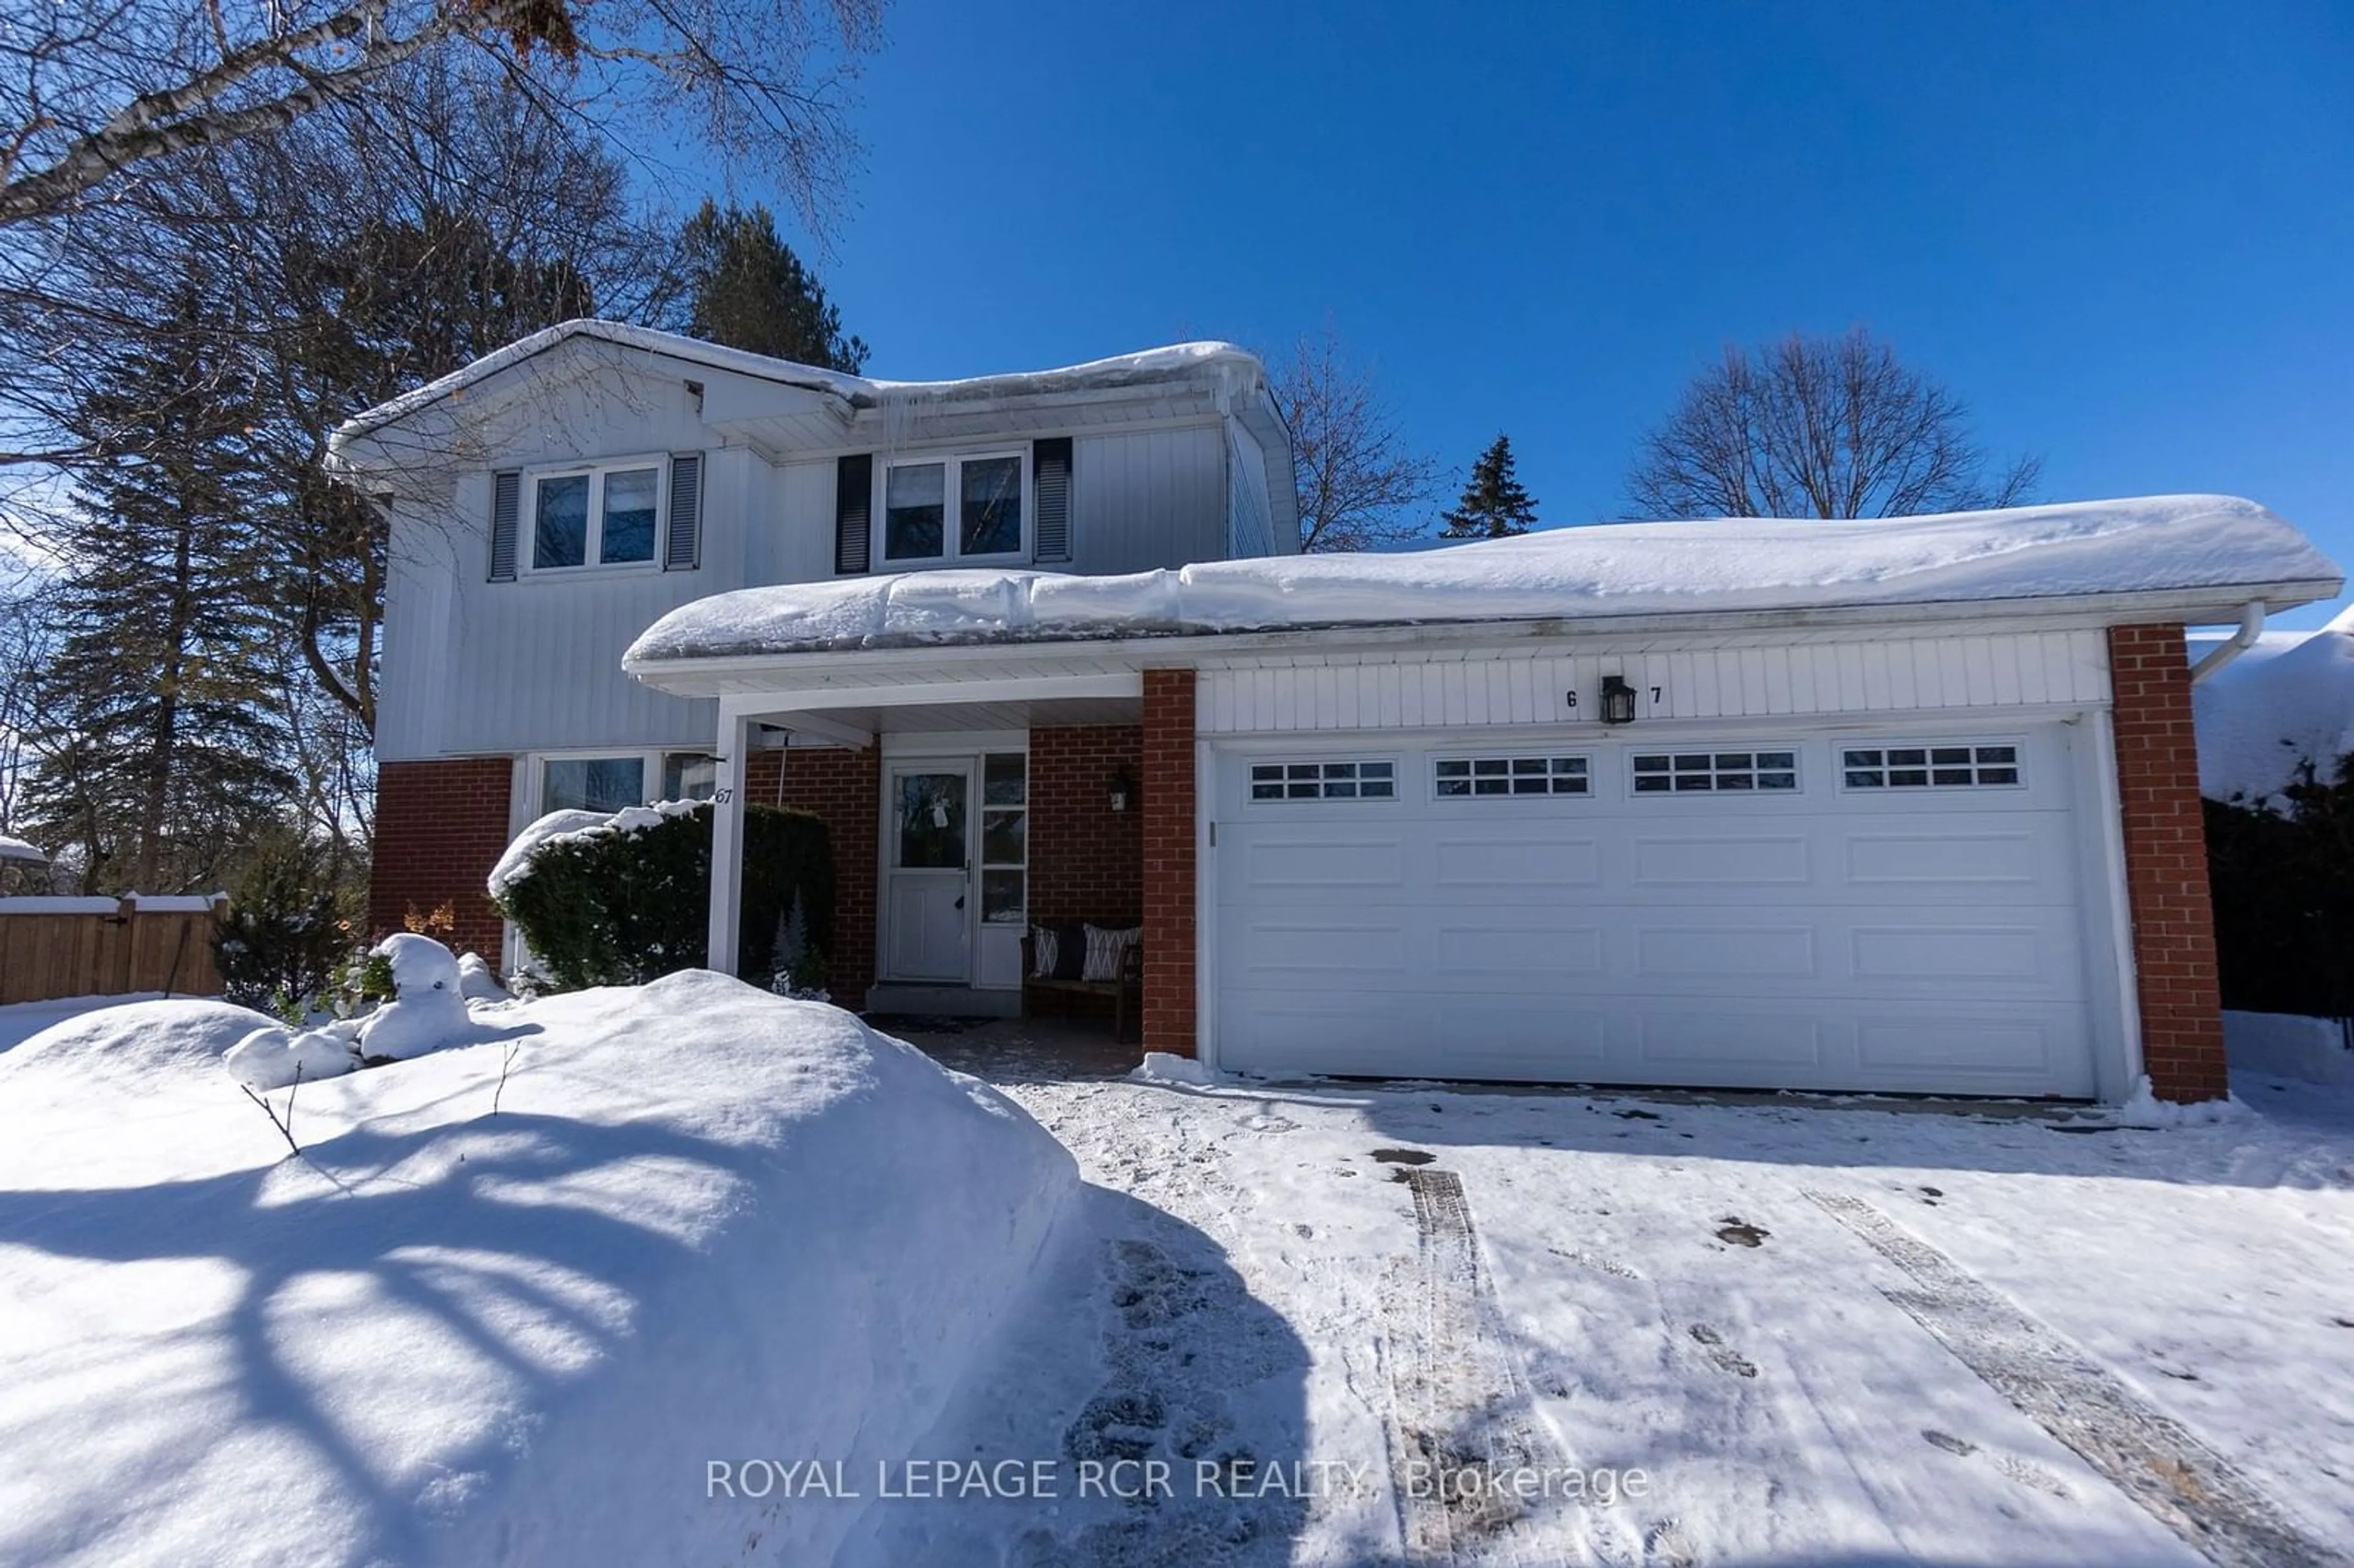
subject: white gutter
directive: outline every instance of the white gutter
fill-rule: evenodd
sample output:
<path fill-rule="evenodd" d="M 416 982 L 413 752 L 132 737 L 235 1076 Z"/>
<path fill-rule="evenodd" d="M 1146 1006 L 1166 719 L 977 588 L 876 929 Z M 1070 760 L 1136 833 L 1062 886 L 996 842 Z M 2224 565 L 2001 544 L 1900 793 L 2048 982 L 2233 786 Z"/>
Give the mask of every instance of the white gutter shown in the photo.
<path fill-rule="evenodd" d="M 2266 602 L 2261 599 L 2248 601 L 2243 609 L 2239 627 L 2232 636 L 2208 652 L 2193 665 L 2190 675 L 2191 684 L 2198 684 L 2230 663 L 2255 641 L 2263 630 L 2266 614 Z"/>

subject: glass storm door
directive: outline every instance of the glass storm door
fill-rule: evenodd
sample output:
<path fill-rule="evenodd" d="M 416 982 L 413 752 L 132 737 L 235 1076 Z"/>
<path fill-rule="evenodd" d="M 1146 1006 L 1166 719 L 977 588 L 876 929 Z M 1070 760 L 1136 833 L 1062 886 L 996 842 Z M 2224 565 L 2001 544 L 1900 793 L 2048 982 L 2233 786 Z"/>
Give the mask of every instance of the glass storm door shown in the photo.
<path fill-rule="evenodd" d="M 970 766 L 913 765 L 892 768 L 889 778 L 888 906 L 886 959 L 890 979 L 962 985 L 970 977 L 971 848 L 969 809 L 972 771 Z"/>

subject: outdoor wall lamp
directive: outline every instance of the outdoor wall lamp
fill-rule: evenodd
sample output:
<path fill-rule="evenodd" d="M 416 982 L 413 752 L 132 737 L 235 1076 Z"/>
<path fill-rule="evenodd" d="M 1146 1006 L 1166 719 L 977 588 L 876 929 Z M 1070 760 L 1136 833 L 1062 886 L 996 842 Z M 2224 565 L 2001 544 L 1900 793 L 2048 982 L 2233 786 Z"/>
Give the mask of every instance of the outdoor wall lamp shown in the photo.
<path fill-rule="evenodd" d="M 1601 717 L 1604 724 L 1617 725 L 1633 722 L 1636 716 L 1636 690 L 1619 675 L 1606 675 L 1602 678 L 1601 695 Z"/>
<path fill-rule="evenodd" d="M 1114 812 L 1125 812 L 1136 805 L 1140 799 L 1140 784 L 1133 771 L 1123 766 L 1115 773 L 1108 788 L 1108 799 L 1109 810 Z"/>

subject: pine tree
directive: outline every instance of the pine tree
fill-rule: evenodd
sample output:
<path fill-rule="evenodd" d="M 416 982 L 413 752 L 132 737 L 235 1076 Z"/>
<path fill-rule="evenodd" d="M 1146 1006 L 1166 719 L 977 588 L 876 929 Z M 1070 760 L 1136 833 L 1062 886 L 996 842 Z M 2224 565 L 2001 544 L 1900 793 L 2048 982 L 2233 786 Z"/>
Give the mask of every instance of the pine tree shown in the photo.
<path fill-rule="evenodd" d="M 27 818 L 49 842 L 72 846 L 86 890 L 177 891 L 217 877 L 253 822 L 270 815 L 291 786 L 262 705 L 271 681 L 269 650 L 284 633 L 270 613 L 270 552 L 250 524 L 249 466 L 240 447 L 253 417 L 237 369 L 217 352 L 225 334 L 197 328 L 206 310 L 200 281 L 191 279 L 175 308 L 180 332 L 158 331 L 103 365 L 72 415 L 76 431 L 108 458 L 55 534 L 69 573 L 58 599 L 61 644 L 44 678 L 37 746 L 42 755 L 27 792 Z"/>
<path fill-rule="evenodd" d="M 869 349 L 860 338 L 843 334 L 838 309 L 828 302 L 822 284 L 778 235 L 770 211 L 762 206 L 720 209 L 707 198 L 682 231 L 680 242 L 689 294 L 688 330 L 697 337 L 755 353 L 854 374 L 862 368 Z"/>
<path fill-rule="evenodd" d="M 1527 533 L 1537 522 L 1535 503 L 1517 480 L 1509 437 L 1500 433 L 1477 461 L 1457 507 L 1442 514 L 1445 536 L 1455 539 L 1507 537 Z"/>

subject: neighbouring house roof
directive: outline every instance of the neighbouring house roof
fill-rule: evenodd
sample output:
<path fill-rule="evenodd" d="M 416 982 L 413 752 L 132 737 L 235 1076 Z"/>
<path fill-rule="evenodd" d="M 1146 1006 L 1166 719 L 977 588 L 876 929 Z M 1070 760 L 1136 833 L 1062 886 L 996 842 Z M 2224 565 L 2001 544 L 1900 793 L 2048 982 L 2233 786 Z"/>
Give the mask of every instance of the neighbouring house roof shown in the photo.
<path fill-rule="evenodd" d="M 456 371 L 345 420 L 330 438 L 331 461 L 347 461 L 350 448 L 368 435 L 576 339 L 598 341 L 824 394 L 853 410 L 1119 388 L 1238 373 L 1253 386 L 1264 387 L 1265 370 L 1256 355 L 1230 343 L 1197 342 L 1163 346 L 1059 368 L 936 381 L 895 381 L 850 375 L 622 323 L 584 318 L 563 323 L 525 337 Z"/>
<path fill-rule="evenodd" d="M 2274 800 L 2309 762 L 2324 783 L 2330 779 L 2336 761 L 2354 748 L 2354 609 L 2348 609 L 2321 630 L 2305 633 L 2271 632 L 2195 689 L 2194 704 L 2201 790 L 2209 798 L 2261 803 Z"/>
<path fill-rule="evenodd" d="M 0 833 L 0 861 L 17 861 L 46 864 L 48 859 L 44 853 L 28 842 Z"/>
<path fill-rule="evenodd" d="M 1595 525 L 1410 553 L 1281 556 L 1202 564 L 1126 576 L 1083 577 L 1021 570 L 921 572 L 748 588 L 705 598 L 665 614 L 631 644 L 623 665 L 640 675 L 687 661 L 945 644 L 992 644 L 1414 625 L 1850 610 L 1959 604 L 2035 612 L 2099 596 L 2174 597 L 2183 611 L 2262 598 L 2283 606 L 2336 595 L 2341 573 L 2292 525 L 2252 501 L 2196 495 L 2095 502 L 1865 522 L 1746 519 Z"/>

